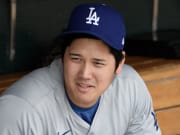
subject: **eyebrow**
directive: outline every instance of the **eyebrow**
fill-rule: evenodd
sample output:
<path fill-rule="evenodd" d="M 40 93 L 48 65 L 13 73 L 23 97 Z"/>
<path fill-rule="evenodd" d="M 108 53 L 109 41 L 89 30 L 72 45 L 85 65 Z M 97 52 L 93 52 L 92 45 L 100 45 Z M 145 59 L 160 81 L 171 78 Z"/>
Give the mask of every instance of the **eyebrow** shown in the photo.
<path fill-rule="evenodd" d="M 70 56 L 82 56 L 80 54 L 76 53 L 69 53 Z"/>

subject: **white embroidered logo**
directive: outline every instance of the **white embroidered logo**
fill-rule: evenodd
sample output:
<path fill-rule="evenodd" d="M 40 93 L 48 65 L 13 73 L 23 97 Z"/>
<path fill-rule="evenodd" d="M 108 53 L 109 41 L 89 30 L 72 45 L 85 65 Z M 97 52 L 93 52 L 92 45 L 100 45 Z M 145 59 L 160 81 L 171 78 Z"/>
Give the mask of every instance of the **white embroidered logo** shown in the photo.
<path fill-rule="evenodd" d="M 122 40 L 122 44 L 124 47 L 125 41 L 124 36 Z"/>
<path fill-rule="evenodd" d="M 88 8 L 90 9 L 89 16 L 85 19 L 87 20 L 86 23 L 89 24 L 97 25 L 98 26 L 99 25 L 98 21 L 99 23 L 100 17 L 97 17 L 97 14 L 95 10 L 94 12 L 95 8 L 93 7 Z"/>

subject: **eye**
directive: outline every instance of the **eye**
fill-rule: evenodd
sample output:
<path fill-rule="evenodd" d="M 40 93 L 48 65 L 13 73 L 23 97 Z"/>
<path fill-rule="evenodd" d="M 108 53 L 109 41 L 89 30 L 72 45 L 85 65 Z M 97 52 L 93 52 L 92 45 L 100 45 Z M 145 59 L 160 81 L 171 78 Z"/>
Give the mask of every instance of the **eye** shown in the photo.
<path fill-rule="evenodd" d="M 69 59 L 70 57 L 71 61 L 76 62 L 76 63 L 81 61 L 82 59 L 80 55 L 75 53 L 69 53 Z"/>
<path fill-rule="evenodd" d="M 95 66 L 100 68 L 105 66 L 105 63 L 104 63 L 100 61 L 95 61 L 94 64 Z"/>
<path fill-rule="evenodd" d="M 76 63 L 81 61 L 81 58 L 77 56 L 70 56 L 70 58 L 73 62 L 77 62 Z"/>

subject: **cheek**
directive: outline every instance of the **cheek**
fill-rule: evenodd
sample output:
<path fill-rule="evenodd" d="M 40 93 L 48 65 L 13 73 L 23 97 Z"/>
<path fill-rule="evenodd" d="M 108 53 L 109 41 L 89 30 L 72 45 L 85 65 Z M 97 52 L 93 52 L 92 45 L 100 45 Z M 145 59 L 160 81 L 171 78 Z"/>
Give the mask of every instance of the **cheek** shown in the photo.
<path fill-rule="evenodd" d="M 114 72 L 108 72 L 110 71 L 104 72 L 106 71 L 103 72 L 97 75 L 100 77 L 97 78 L 99 85 L 99 87 L 105 88 L 105 89 L 109 86 L 113 79 L 115 75 Z"/>
<path fill-rule="evenodd" d="M 72 67 L 71 69 L 71 65 L 70 67 L 67 63 L 67 66 L 65 63 L 64 68 L 64 76 L 65 86 L 66 90 L 71 90 L 72 87 L 74 87 L 74 83 L 75 77 L 74 72 Z"/>
<path fill-rule="evenodd" d="M 65 77 L 68 76 L 70 76 L 71 74 L 74 75 L 72 73 L 74 72 L 72 66 L 70 64 L 66 63 L 64 63 L 64 71 Z"/>
<path fill-rule="evenodd" d="M 78 74 L 78 69 L 77 65 L 74 64 L 70 62 L 66 61 L 65 63 L 64 61 L 64 76 L 66 80 L 71 80 L 75 79 L 77 72 Z"/>

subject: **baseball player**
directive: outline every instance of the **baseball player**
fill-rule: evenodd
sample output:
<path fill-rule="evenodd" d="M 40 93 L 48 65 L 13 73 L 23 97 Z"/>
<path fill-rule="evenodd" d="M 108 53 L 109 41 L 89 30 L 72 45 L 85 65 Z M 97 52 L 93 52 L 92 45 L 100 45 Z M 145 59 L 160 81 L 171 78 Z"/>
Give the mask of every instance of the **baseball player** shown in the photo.
<path fill-rule="evenodd" d="M 123 20 L 120 14 L 114 9 L 104 4 L 94 3 L 87 3 L 76 6 L 71 14 L 67 28 L 59 37 L 63 42 L 59 44 L 62 48 L 61 57 L 54 59 L 50 65 L 37 69 L 21 78 L 7 89 L 0 98 L 0 135 L 162 135 L 152 106 L 151 97 L 144 82 L 134 69 L 124 63 L 125 59 L 125 52 L 123 51 L 125 35 L 125 28 Z"/>

